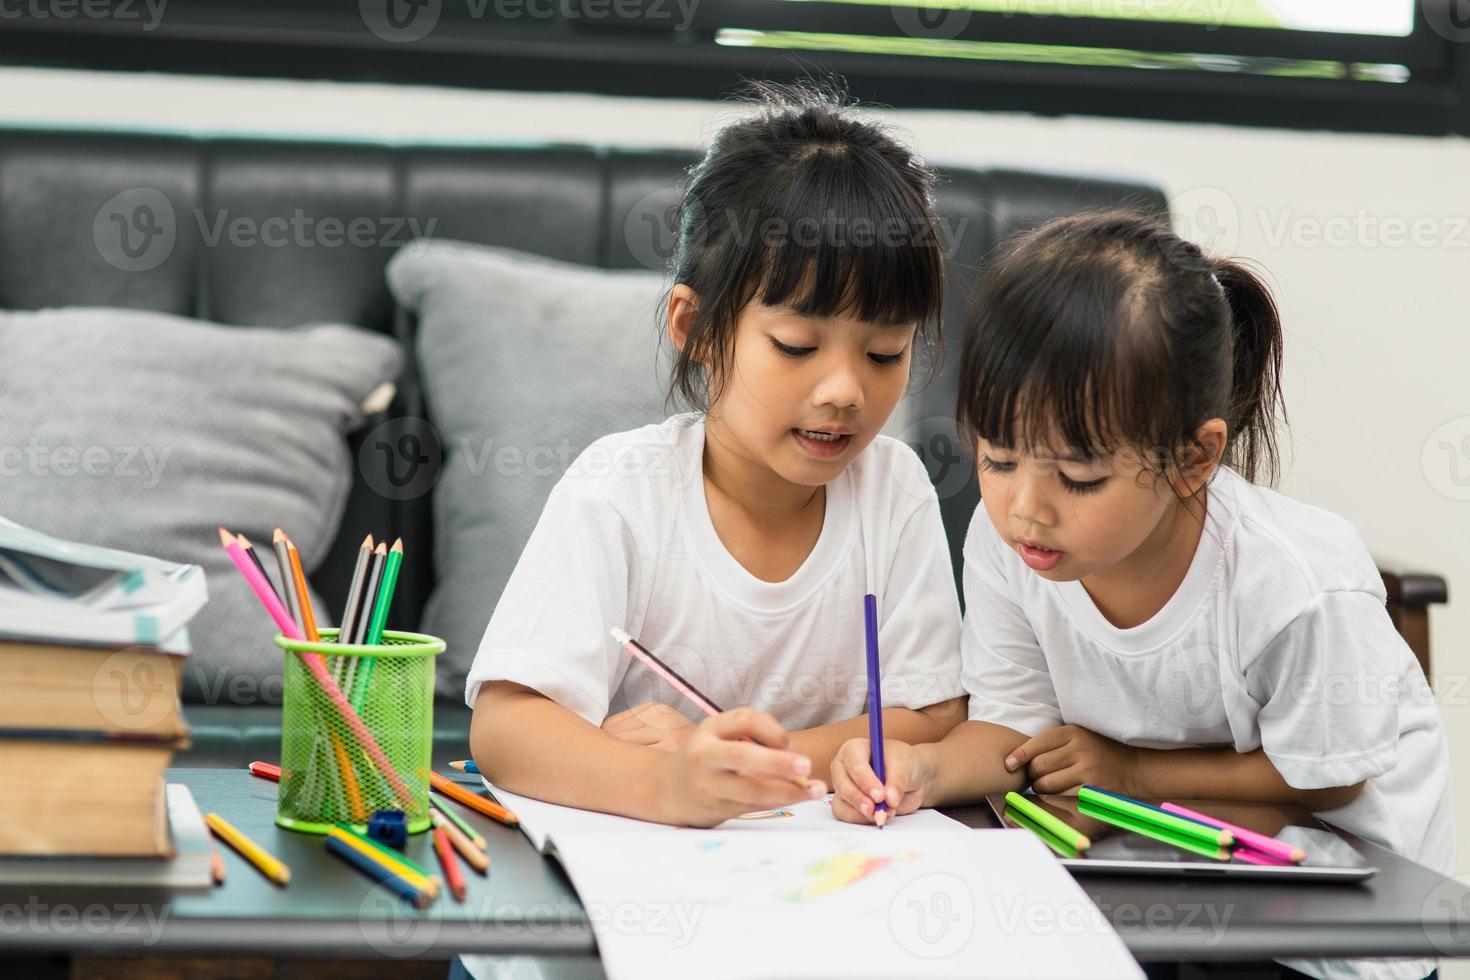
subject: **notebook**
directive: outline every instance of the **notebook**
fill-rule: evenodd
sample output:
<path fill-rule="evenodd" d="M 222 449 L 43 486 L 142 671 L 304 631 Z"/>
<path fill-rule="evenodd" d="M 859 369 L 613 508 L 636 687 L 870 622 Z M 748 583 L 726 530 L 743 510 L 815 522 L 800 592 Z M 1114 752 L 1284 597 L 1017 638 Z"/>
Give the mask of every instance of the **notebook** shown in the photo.
<path fill-rule="evenodd" d="M 1142 978 L 1142 972 L 1105 918 L 1039 841 L 1024 831 L 976 831 L 929 808 L 894 819 L 883 829 L 844 823 L 832 816 L 830 797 L 745 815 L 708 830 L 674 827 L 551 804 L 507 792 L 484 781 L 498 801 L 514 811 L 533 845 L 562 864 L 588 913 L 607 980 L 642 980 L 649 976 L 696 976 L 706 980 L 874 980 L 919 975 L 938 978 Z"/>

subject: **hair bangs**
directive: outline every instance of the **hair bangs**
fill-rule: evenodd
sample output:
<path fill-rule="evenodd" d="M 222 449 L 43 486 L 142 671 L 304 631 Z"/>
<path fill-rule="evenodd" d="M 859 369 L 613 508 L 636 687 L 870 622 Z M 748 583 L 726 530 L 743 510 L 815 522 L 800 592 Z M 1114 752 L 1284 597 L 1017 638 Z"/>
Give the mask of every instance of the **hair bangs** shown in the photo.
<path fill-rule="evenodd" d="M 845 316 L 884 326 L 939 324 L 943 298 L 943 257 L 927 203 L 913 188 L 895 179 L 892 170 L 867 167 L 859 156 L 819 146 L 794 163 L 786 189 L 769 202 L 767 213 L 757 216 L 755 231 L 760 245 L 750 256 L 752 296 L 768 306 L 784 306 L 803 316 L 818 318 Z"/>

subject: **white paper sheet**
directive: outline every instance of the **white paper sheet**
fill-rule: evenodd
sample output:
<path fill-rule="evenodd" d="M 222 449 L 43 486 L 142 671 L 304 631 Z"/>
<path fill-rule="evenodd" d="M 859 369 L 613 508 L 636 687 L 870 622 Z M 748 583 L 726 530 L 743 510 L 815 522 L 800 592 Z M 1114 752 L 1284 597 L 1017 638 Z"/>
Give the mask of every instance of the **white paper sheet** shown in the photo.
<path fill-rule="evenodd" d="M 1026 831 L 992 830 L 881 832 L 853 825 L 801 833 L 753 834 L 724 829 L 687 833 L 621 831 L 593 833 L 558 828 L 552 841 L 590 917 L 608 980 L 698 977 L 702 980 L 863 980 L 878 978 L 1105 978 L 1139 978 L 1144 975 L 1101 914 L 1040 841 Z"/>
<path fill-rule="evenodd" d="M 548 837 L 554 847 L 563 833 L 609 833 L 632 832 L 708 833 L 704 831 L 670 826 L 614 815 L 552 804 L 508 792 L 482 779 L 486 787 L 500 803 L 516 813 L 521 827 L 538 850 L 546 852 Z M 824 831 L 846 828 L 862 833 L 880 833 L 879 828 L 844 823 L 832 815 L 829 793 L 826 798 L 802 802 L 776 811 L 766 811 L 727 821 L 714 830 L 739 832 Z M 932 809 L 922 809 L 911 814 L 891 819 L 881 831 L 884 836 L 900 835 L 926 831 L 967 831 L 966 826 Z"/>

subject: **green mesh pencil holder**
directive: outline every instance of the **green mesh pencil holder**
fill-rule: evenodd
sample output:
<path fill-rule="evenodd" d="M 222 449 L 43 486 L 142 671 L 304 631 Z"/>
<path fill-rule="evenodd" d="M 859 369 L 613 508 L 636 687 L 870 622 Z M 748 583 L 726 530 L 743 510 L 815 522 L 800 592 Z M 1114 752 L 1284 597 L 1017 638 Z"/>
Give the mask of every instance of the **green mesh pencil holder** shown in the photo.
<path fill-rule="evenodd" d="M 337 629 L 322 629 L 320 643 L 275 636 L 275 643 L 286 651 L 283 669 L 283 708 L 277 824 L 292 830 L 324 834 L 340 821 L 364 830 L 374 810 L 403 810 L 410 834 L 429 830 L 428 795 L 433 729 L 434 657 L 446 648 L 443 639 L 410 632 L 384 631 L 381 645 L 336 644 Z M 349 721 L 301 656 L 316 654 L 363 724 L 361 728 Z M 377 751 L 360 734 L 365 727 Z"/>

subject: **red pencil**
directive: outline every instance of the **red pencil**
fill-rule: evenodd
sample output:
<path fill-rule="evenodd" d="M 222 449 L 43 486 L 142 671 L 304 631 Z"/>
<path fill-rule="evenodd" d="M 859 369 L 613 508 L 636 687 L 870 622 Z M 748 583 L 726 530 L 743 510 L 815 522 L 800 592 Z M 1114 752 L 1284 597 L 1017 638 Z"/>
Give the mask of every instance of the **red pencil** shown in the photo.
<path fill-rule="evenodd" d="M 279 782 L 281 777 L 281 768 L 277 765 L 262 761 L 255 761 L 248 764 L 248 768 L 255 776 L 268 779 Z"/>
<path fill-rule="evenodd" d="M 448 886 L 456 901 L 463 902 L 466 892 L 465 881 L 447 835 L 441 826 L 432 827 L 434 850 L 443 869 Z"/>

